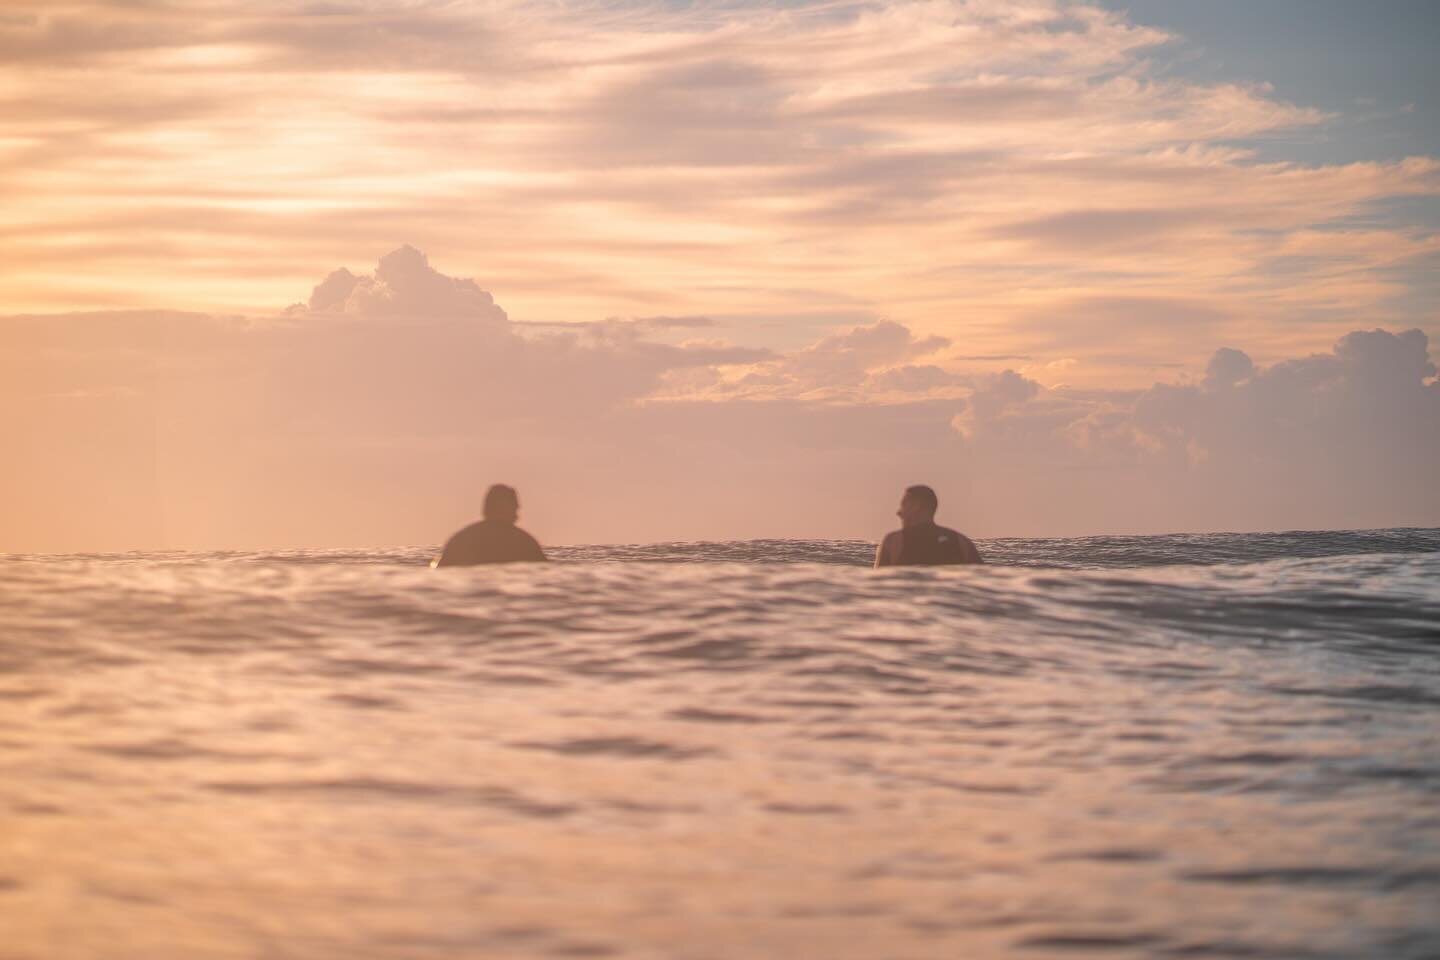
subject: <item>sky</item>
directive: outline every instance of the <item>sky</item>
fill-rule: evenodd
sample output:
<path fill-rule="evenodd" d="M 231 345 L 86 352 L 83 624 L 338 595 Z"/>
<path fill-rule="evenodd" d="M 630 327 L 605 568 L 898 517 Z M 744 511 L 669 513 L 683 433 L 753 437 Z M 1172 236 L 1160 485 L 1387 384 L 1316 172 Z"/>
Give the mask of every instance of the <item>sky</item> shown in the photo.
<path fill-rule="evenodd" d="M 1277 96 L 1296 104 L 1320 109 L 1331 115 L 1329 130 L 1288 141 L 1275 156 L 1312 162 L 1383 161 L 1440 153 L 1440 64 L 1433 55 L 1435 37 L 1440 34 L 1440 8 L 1430 0 L 1385 0 L 1376 6 L 1347 0 L 1205 0 L 1106 0 L 1105 7 L 1175 34 L 1163 70 L 1196 82 L 1238 82 L 1269 85 Z"/>
<path fill-rule="evenodd" d="M 474 516 L 489 482 L 519 486 L 524 524 L 548 543 L 774 536 L 878 538 L 904 485 L 927 481 L 941 493 L 941 519 L 978 537 L 1440 524 L 1440 394 L 1431 347 L 1440 335 L 1440 126 L 1434 58 L 1440 15 L 1428 2 L 944 0 L 884 3 L 349 2 L 8 1 L 0 12 L 0 443 L 0 552 L 431 544 Z"/>

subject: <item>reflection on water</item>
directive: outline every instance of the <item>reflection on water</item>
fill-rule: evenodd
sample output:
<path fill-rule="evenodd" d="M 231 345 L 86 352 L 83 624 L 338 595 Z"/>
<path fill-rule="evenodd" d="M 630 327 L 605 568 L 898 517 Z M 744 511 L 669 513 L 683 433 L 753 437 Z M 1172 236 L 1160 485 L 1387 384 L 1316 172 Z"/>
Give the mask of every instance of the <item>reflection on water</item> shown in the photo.
<path fill-rule="evenodd" d="M 1271 546 L 1174 538 L 980 545 L 993 558 L 1044 557 L 1051 567 L 872 571 L 853 568 L 865 545 L 814 543 L 557 549 L 570 563 L 486 570 L 425 571 L 419 552 L 0 560 L 0 957 L 14 958 L 411 957 L 863 958 L 1024 956 L 1195 957 L 1435 957 L 1440 945 L 1440 534 L 1406 531 L 1364 534 L 1399 552 L 1326 555 L 1311 535 L 1284 560 L 1242 562 Z M 615 559 L 703 560 L 708 555 L 753 562 L 613 563 Z M 1125 568 L 1133 566 L 1191 557 L 1220 565 Z"/>

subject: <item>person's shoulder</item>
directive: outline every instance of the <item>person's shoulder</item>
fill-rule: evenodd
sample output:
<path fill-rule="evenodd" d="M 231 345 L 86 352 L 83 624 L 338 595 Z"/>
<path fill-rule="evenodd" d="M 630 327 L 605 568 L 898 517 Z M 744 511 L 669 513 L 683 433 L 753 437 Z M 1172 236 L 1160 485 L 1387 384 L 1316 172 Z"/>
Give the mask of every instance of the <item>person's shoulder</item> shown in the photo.
<path fill-rule="evenodd" d="M 883 537 L 876 550 L 875 566 L 879 567 L 897 564 L 902 543 L 903 530 L 896 530 L 888 533 Z"/>
<path fill-rule="evenodd" d="M 476 562 L 476 551 L 480 544 L 484 540 L 487 528 L 485 522 L 481 519 L 462 528 L 451 536 L 442 547 L 439 555 L 434 562 L 435 566 L 469 565 Z"/>
<path fill-rule="evenodd" d="M 446 546 L 463 544 L 484 537 L 490 529 L 485 520 L 478 520 L 463 527 L 448 539 Z"/>
<path fill-rule="evenodd" d="M 957 545 L 959 550 L 964 556 L 966 562 L 979 563 L 983 562 L 978 550 L 973 541 L 966 535 L 950 528 L 940 527 L 938 532 L 942 538 L 949 538 Z"/>
<path fill-rule="evenodd" d="M 540 544 L 533 535 L 521 528 L 515 527 L 515 531 L 524 549 L 528 550 L 531 554 L 530 558 L 542 560 L 547 559 Z"/>

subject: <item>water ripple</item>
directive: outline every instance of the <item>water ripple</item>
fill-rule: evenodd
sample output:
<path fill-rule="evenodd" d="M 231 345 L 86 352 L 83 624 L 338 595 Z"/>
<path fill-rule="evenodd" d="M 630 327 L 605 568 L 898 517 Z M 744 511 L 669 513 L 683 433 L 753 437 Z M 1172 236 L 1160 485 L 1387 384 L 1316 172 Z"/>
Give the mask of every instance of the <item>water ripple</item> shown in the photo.
<path fill-rule="evenodd" d="M 1439 955 L 1440 831 L 1436 712 L 1440 699 L 1440 530 L 983 541 L 985 568 L 866 570 L 872 545 L 850 541 L 770 541 L 555 548 L 556 564 L 432 572 L 428 549 L 0 558 L 0 838 L 0 937 L 15 956 L 199 958 L 229 956 L 492 958 L 530 956 L 915 958 L 1065 956 L 1424 958 Z"/>

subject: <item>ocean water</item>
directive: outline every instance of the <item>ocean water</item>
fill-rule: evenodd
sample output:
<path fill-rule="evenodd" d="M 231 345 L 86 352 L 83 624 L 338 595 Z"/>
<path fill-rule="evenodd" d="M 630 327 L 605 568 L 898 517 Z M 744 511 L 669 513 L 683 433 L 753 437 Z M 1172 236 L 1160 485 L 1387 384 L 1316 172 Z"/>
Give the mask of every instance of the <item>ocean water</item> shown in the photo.
<path fill-rule="evenodd" d="M 0 558 L 0 958 L 229 958 L 890 958 L 1085 957 L 1440 958 L 1440 530 L 1358 532 L 980 541 L 986 568 L 868 570 L 869 543 L 804 541 L 555 548 L 551 565 L 427 570 L 428 549 Z"/>

